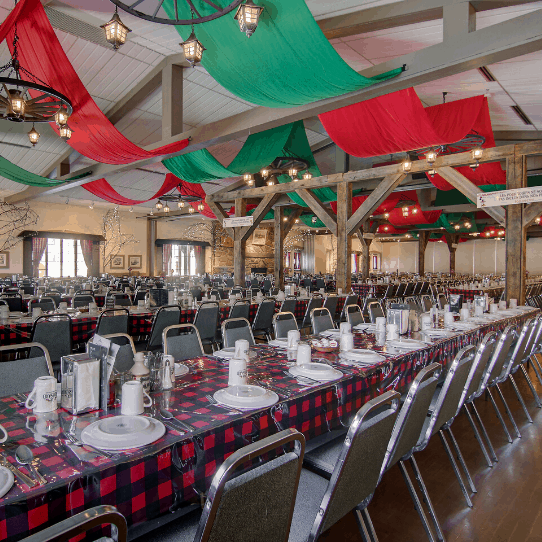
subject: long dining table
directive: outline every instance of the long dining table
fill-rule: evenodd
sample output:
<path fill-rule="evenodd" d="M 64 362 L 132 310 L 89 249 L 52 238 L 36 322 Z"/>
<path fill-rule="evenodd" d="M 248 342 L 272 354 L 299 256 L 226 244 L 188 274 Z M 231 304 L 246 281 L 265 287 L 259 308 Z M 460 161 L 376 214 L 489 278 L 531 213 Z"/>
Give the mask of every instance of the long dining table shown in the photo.
<path fill-rule="evenodd" d="M 96 505 L 107 504 L 116 506 L 126 518 L 131 532 L 162 516 L 195 508 L 202 500 L 218 467 L 235 450 L 286 428 L 297 428 L 309 440 L 332 430 L 347 426 L 358 409 L 370 399 L 390 389 L 404 392 L 420 369 L 433 362 L 440 362 L 445 369 L 460 349 L 477 343 L 490 331 L 500 332 L 510 325 L 521 326 L 527 319 L 536 315 L 537 309 L 529 308 L 520 313 L 476 326 L 472 330 L 433 340 L 424 335 L 413 333 L 410 338 L 424 339 L 423 348 L 407 352 L 376 344 L 375 335 L 367 332 L 355 332 L 355 348 L 371 348 L 384 355 L 384 360 L 370 365 L 342 364 L 337 352 L 323 353 L 313 350 L 312 359 L 330 364 L 344 374 L 334 382 L 309 382 L 297 379 L 288 372 L 294 357 L 286 351 L 263 344 L 252 347 L 254 354 L 248 366 L 248 381 L 276 392 L 279 399 L 274 406 L 235 412 L 210 403 L 208 396 L 228 386 L 228 361 L 211 356 L 203 356 L 181 362 L 190 369 L 187 375 L 176 380 L 174 390 L 152 392 L 153 406 L 147 409 L 145 415 L 158 417 L 160 409 L 166 408 L 179 420 L 189 423 L 194 429 L 186 432 L 168 428 L 164 436 L 149 446 L 124 451 L 111 459 L 66 444 L 64 433 L 73 432 L 78 437 L 85 426 L 102 418 L 120 414 L 120 407 L 73 416 L 63 409 L 46 415 L 35 414 L 11 397 L 0 398 L 0 422 L 9 433 L 8 441 L 0 447 L 0 455 L 15 466 L 14 451 L 20 443 L 30 446 L 38 461 L 38 467 L 47 480 L 47 485 L 30 488 L 16 483 L 0 501 L 0 540 L 15 542 L 52 524 Z"/>

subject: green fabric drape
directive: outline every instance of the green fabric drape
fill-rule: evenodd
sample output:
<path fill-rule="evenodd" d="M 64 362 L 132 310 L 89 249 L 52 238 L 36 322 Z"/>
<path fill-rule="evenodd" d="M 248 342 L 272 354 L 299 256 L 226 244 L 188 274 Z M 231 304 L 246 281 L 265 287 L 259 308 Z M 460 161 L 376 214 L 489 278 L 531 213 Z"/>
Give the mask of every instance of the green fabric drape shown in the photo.
<path fill-rule="evenodd" d="M 56 186 L 63 183 L 65 181 L 58 181 L 49 179 L 30 172 L 12 163 L 8 160 L 0 156 L 0 176 L 15 182 L 29 186 L 48 187 Z"/>
<path fill-rule="evenodd" d="M 398 69 L 370 78 L 363 77 L 347 65 L 323 34 L 303 0 L 258 0 L 257 4 L 264 7 L 257 30 L 250 38 L 240 32 L 234 13 L 196 26 L 195 31 L 196 36 L 206 49 L 201 63 L 217 82 L 235 95 L 251 103 L 268 107 L 294 107 L 355 91 L 396 76 L 403 70 Z M 202 0 L 192 0 L 195 8 L 203 16 L 213 13 L 212 8 Z M 190 9 L 187 2 L 177 2 L 179 17 L 190 20 Z M 170 18 L 174 16 L 174 0 L 165 0 L 163 7 Z M 176 26 L 183 40 L 187 39 L 191 31 L 189 26 Z M 222 8 L 232 0 L 213 0 Z"/>
<path fill-rule="evenodd" d="M 428 229 L 443 228 L 448 233 L 467 233 L 479 231 L 475 219 L 474 213 L 442 213 L 438 220 L 434 223 L 430 224 L 416 225 L 416 229 L 421 229 L 419 230 Z M 455 229 L 455 224 L 459 222 L 462 218 L 465 219 L 462 223 L 467 220 L 471 223 L 471 228 L 467 228 L 463 227 L 458 230 Z"/>

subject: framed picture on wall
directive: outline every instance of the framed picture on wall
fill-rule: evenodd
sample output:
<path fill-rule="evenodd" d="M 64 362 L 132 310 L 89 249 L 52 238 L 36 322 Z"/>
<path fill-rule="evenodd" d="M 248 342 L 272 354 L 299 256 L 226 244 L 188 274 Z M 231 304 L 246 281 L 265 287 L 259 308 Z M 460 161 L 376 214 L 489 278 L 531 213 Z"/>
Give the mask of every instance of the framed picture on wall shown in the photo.
<path fill-rule="evenodd" d="M 140 255 L 129 255 L 128 258 L 128 268 L 137 269 L 141 269 L 142 267 L 142 256 Z"/>
<path fill-rule="evenodd" d="M 265 245 L 267 240 L 267 230 L 265 229 L 256 229 L 253 234 L 253 238 L 252 243 L 255 245 Z"/>
<path fill-rule="evenodd" d="M 125 256 L 123 255 L 118 255 L 114 256 L 111 260 L 110 267 L 112 269 L 124 269 L 125 267 Z"/>
<path fill-rule="evenodd" d="M 9 268 L 9 252 L 0 252 L 0 269 L 5 269 Z"/>

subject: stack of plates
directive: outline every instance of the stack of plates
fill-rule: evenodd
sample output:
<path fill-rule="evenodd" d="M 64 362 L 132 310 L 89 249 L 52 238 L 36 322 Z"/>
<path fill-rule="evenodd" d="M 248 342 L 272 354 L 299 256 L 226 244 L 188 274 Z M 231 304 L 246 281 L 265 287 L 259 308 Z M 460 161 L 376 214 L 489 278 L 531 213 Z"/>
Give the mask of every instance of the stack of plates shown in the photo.
<path fill-rule="evenodd" d="M 343 373 L 326 364 L 320 363 L 309 363 L 307 364 L 290 366 L 289 372 L 294 376 L 306 377 L 313 380 L 325 382 L 340 379 L 343 375 Z"/>
<path fill-rule="evenodd" d="M 392 347 L 397 349 L 406 350 L 415 350 L 423 348 L 427 348 L 428 344 L 422 341 L 418 341 L 413 339 L 402 339 L 398 340 L 390 340 L 386 342 L 386 347 Z"/>
<path fill-rule="evenodd" d="M 324 331 L 319 334 L 320 336 L 328 338 L 340 338 L 341 333 L 340 329 L 331 329 Z"/>
<path fill-rule="evenodd" d="M 271 346 L 279 348 L 284 348 L 284 349 L 288 347 L 288 339 L 286 338 L 277 338 L 279 339 L 275 339 L 268 342 L 268 345 Z"/>
<path fill-rule="evenodd" d="M 228 347 L 214 352 L 212 355 L 223 359 L 233 359 L 235 352 L 235 347 Z M 249 350 L 249 359 L 252 359 L 256 357 L 256 353 L 253 351 Z"/>
<path fill-rule="evenodd" d="M 242 409 L 265 408 L 273 405 L 278 402 L 279 398 L 276 393 L 258 386 L 250 385 L 236 385 L 215 392 L 214 397 L 217 402 L 233 408 Z"/>
<path fill-rule="evenodd" d="M 376 330 L 376 324 L 372 323 L 362 323 L 364 324 L 359 324 L 353 327 L 354 330 L 375 332 Z"/>
<path fill-rule="evenodd" d="M 362 364 L 373 365 L 382 361 L 385 361 L 386 358 L 374 351 L 367 349 L 353 349 L 353 350 L 342 352 L 339 355 L 341 362 L 347 364 Z"/>
<path fill-rule="evenodd" d="M 478 325 L 482 325 L 487 324 L 489 320 L 487 318 L 478 316 L 476 317 L 469 317 L 467 321 Z"/>
<path fill-rule="evenodd" d="M 431 330 L 427 330 L 421 331 L 421 333 L 431 338 L 445 338 L 453 336 L 454 334 L 453 332 L 444 330 L 442 329 L 429 329 Z"/>
<path fill-rule="evenodd" d="M 459 321 L 446 326 L 447 328 L 458 331 L 469 331 L 474 329 L 477 327 L 474 323 L 470 323 L 465 321 Z"/>
<path fill-rule="evenodd" d="M 128 416 L 122 415 L 120 416 L 110 417 L 99 420 L 89 425 L 82 431 L 81 436 L 82 442 L 104 450 L 123 450 L 142 447 L 151 444 L 163 436 L 166 431 L 165 426 L 159 421 L 150 417 L 140 416 Z"/>

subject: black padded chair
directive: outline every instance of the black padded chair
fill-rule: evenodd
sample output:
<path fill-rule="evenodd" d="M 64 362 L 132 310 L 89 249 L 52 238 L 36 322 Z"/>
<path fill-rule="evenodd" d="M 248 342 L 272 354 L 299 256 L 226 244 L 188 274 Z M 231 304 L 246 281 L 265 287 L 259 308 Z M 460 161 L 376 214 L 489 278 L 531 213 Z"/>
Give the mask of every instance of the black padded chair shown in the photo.
<path fill-rule="evenodd" d="M 72 321 L 70 316 L 66 314 L 58 314 L 56 315 L 46 315 L 38 317 L 34 322 L 31 335 L 31 342 L 36 342 L 46 347 L 50 357 L 53 368 L 57 372 L 60 368 L 60 361 L 62 356 L 66 356 L 72 354 L 73 350 L 72 337 Z M 29 355 L 31 357 L 37 357 L 41 350 L 32 348 Z"/>
<path fill-rule="evenodd" d="M 161 307 L 160 307 L 154 316 L 150 335 L 147 341 L 146 350 L 152 351 L 161 348 L 162 344 L 162 334 L 165 328 L 171 326 L 180 324 L 181 308 L 177 305 L 166 305 Z"/>
<path fill-rule="evenodd" d="M 129 313 L 128 309 L 110 309 L 102 311 L 98 319 L 95 334 L 103 336 L 103 335 L 118 334 L 128 334 L 129 330 Z"/>
<path fill-rule="evenodd" d="M 216 332 L 218 327 L 219 317 L 219 303 L 215 301 L 210 301 L 206 302 L 202 302 L 198 308 L 193 323 L 198 330 L 202 344 L 205 346 L 210 345 L 213 351 L 217 342 L 216 337 Z"/>
<path fill-rule="evenodd" d="M 259 305 L 252 327 L 253 334 L 255 338 L 270 340 L 273 323 L 273 316 L 275 312 L 275 299 L 264 299 Z"/>
<path fill-rule="evenodd" d="M 237 340 L 247 340 L 252 347 L 255 343 L 254 337 L 252 332 L 250 324 L 246 318 L 236 318 L 234 319 L 228 319 L 223 322 L 221 327 L 222 337 L 222 341 L 225 348 L 234 347 Z"/>
<path fill-rule="evenodd" d="M 164 354 L 173 355 L 176 361 L 178 361 L 195 358 L 204 355 L 203 347 L 198 330 L 193 324 L 179 324 L 166 327 L 162 334 L 162 341 Z"/>

